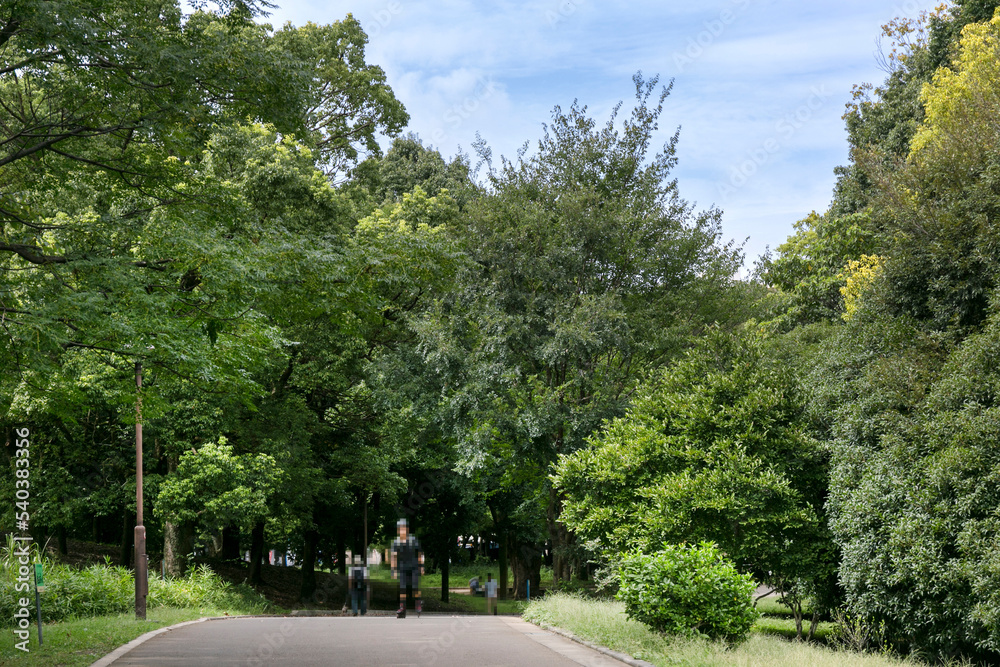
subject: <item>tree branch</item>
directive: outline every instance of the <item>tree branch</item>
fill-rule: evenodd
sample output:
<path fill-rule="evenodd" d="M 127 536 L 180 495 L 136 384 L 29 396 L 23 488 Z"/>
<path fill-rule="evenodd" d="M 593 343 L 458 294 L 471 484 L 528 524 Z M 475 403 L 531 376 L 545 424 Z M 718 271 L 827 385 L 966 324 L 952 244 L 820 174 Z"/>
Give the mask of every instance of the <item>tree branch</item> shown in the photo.
<path fill-rule="evenodd" d="M 31 263 L 39 265 L 56 264 L 63 264 L 69 261 L 67 257 L 63 256 L 53 256 L 41 254 L 41 247 L 22 244 L 0 244 L 0 251 L 6 251 L 15 253 L 27 261 Z"/>

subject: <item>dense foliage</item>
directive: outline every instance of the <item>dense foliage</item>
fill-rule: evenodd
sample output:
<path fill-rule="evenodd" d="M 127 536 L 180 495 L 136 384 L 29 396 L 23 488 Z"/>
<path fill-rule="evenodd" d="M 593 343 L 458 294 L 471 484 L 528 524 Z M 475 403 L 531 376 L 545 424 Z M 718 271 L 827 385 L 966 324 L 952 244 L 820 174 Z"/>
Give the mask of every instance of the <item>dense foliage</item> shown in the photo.
<path fill-rule="evenodd" d="M 616 565 L 619 584 L 618 599 L 624 602 L 628 616 L 666 634 L 685 636 L 702 636 L 734 643 L 744 641 L 759 615 L 753 604 L 753 594 L 757 586 L 750 575 L 738 573 L 736 569 L 712 543 L 703 542 L 697 545 L 664 545 L 661 549 L 650 554 L 639 552 L 624 555 Z"/>
<path fill-rule="evenodd" d="M 254 584 L 268 548 L 293 554 L 303 571 L 302 598 L 314 594 L 314 568 L 388 539 L 398 516 L 409 517 L 446 589 L 459 534 L 498 544 L 503 577 L 510 560 L 519 597 L 550 556 L 556 581 L 588 576 L 593 562 L 705 567 L 718 554 L 663 545 L 712 541 L 740 571 L 776 588 L 800 624 L 806 598 L 818 617 L 839 605 L 897 647 L 935 657 L 1000 661 L 1000 460 L 997 453 L 1000 338 L 1000 14 L 995 0 L 963 0 L 884 26 L 886 81 L 859 85 L 844 117 L 851 151 L 828 210 L 807 216 L 746 282 L 733 279 L 743 254 L 720 236 L 720 210 L 695 211 L 674 181 L 677 134 L 653 148 L 671 88 L 636 74 L 634 106 L 599 123 L 579 104 L 555 109 L 535 148 L 500 160 L 480 141 L 477 170 L 465 155 L 446 159 L 411 133 L 382 148 L 409 120 L 378 66 L 366 62 L 366 36 L 353 16 L 332 24 L 276 28 L 262 22 L 267 2 L 225 1 L 185 11 L 180 2 L 20 0 L 0 6 L 0 427 L 9 441 L 15 425 L 31 430 L 31 532 L 65 550 L 69 537 L 120 543 L 120 565 L 129 565 L 135 507 L 132 436 L 139 407 L 145 429 L 146 521 L 150 551 L 179 577 L 194 555 L 238 559 L 249 553 Z M 13 498 L 14 476 L 1 476 L 1 493 Z M 639 596 L 649 582 L 622 588 Z M 2 465 L 18 467 L 6 446 Z"/>
<path fill-rule="evenodd" d="M 802 222 L 797 233 L 762 265 L 762 277 L 773 289 L 771 330 L 797 339 L 825 319 L 828 333 L 801 348 L 796 363 L 805 370 L 804 387 L 812 432 L 831 449 L 829 527 L 843 555 L 838 567 L 849 613 L 883 629 L 888 642 L 933 658 L 967 657 L 994 663 L 1000 655 L 997 633 L 997 476 L 995 395 L 998 288 L 996 228 L 998 211 L 997 131 L 1000 24 L 995 2 L 959 2 L 952 8 L 925 17 L 922 33 L 914 22 L 896 21 L 886 27 L 886 35 L 897 40 L 892 72 L 883 87 L 863 89 L 846 116 L 854 161 L 844 170 L 830 211 Z"/>
<path fill-rule="evenodd" d="M 812 596 L 817 611 L 833 605 L 836 552 L 826 525 L 827 455 L 809 435 L 797 379 L 784 364 L 768 356 L 759 334 L 726 335 L 715 331 L 681 360 L 656 375 L 639 390 L 627 414 L 607 424 L 586 449 L 562 458 L 556 468 L 555 485 L 566 494 L 564 520 L 582 538 L 595 541 L 607 553 L 656 550 L 663 544 L 709 540 L 719 545 L 742 571 L 776 587 L 801 614 L 801 597 Z"/>
<path fill-rule="evenodd" d="M 135 593 L 133 571 L 121 566 L 95 565 L 82 569 L 59 563 L 49 558 L 40 558 L 38 548 L 31 549 L 33 562 L 42 563 L 46 585 L 42 598 L 42 618 L 45 623 L 103 615 L 127 613 L 134 609 Z M 266 613 L 274 607 L 263 597 L 247 585 L 235 585 L 224 581 L 207 566 L 191 570 L 184 578 L 160 578 L 151 573 L 148 601 L 150 607 L 166 606 L 180 608 L 212 607 L 250 614 Z M 31 596 L 15 589 L 19 560 L 14 551 L 15 545 L 9 538 L 0 556 L 0 609 L 6 626 L 14 625 L 14 615 L 21 607 L 18 599 Z"/>

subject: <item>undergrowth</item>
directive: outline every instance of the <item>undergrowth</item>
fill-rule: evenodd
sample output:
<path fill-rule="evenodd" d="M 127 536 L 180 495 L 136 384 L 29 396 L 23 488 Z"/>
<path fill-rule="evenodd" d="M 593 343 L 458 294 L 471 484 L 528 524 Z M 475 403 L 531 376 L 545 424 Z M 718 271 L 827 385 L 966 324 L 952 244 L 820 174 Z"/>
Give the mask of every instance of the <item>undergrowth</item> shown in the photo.
<path fill-rule="evenodd" d="M 107 563 L 79 569 L 56 561 L 40 554 L 37 544 L 32 543 L 28 551 L 27 590 L 17 590 L 25 570 L 12 537 L 8 536 L 0 558 L 0 626 L 9 627 L 13 625 L 15 611 L 20 608 L 21 598 L 27 598 L 34 612 L 34 587 L 33 564 L 42 562 L 46 589 L 41 595 L 42 622 L 54 622 L 70 619 L 126 613 L 135 608 L 135 586 L 132 570 Z M 148 608 L 163 607 L 189 608 L 204 606 L 228 609 L 241 614 L 265 613 L 273 609 L 273 605 L 250 587 L 226 582 L 205 564 L 181 578 L 150 578 L 147 604 Z"/>

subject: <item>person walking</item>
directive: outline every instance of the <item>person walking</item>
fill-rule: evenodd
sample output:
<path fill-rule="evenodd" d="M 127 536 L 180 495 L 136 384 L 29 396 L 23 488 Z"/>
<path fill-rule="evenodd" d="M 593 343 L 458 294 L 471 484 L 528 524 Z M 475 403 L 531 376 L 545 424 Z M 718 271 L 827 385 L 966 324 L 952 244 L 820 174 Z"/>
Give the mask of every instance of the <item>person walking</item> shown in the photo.
<path fill-rule="evenodd" d="M 424 554 L 417 540 L 413 535 L 409 534 L 407 521 L 401 518 L 397 523 L 398 536 L 393 542 L 391 552 L 391 565 L 393 578 L 399 578 L 399 608 L 397 612 L 397 618 L 405 618 L 406 612 L 406 591 L 408 584 L 411 588 L 416 601 L 416 610 L 419 618 L 422 611 L 422 602 L 419 587 L 419 577 L 423 572 Z"/>
<path fill-rule="evenodd" d="M 497 583 L 494 579 L 493 581 L 491 573 L 487 573 L 487 580 L 485 584 L 486 598 L 486 613 L 490 614 L 492 609 L 493 615 L 497 615 Z"/>
<path fill-rule="evenodd" d="M 362 563 L 362 559 L 360 555 L 354 555 L 353 560 L 353 564 L 349 573 L 349 586 L 353 616 L 358 616 L 360 606 L 360 614 L 365 616 L 370 600 L 370 591 L 367 567 Z"/>

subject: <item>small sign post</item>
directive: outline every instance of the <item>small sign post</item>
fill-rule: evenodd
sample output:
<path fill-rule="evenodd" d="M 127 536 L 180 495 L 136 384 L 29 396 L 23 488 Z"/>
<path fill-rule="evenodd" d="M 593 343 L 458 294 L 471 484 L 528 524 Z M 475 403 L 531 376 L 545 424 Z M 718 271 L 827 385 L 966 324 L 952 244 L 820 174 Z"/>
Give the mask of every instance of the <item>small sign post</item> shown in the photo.
<path fill-rule="evenodd" d="M 39 646 L 42 646 L 42 620 L 40 604 L 40 593 L 44 592 L 45 588 L 43 574 L 43 565 L 40 563 L 34 563 L 35 579 L 35 595 L 38 631 L 38 638 Z"/>

